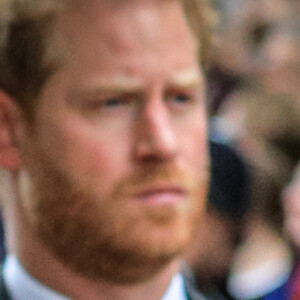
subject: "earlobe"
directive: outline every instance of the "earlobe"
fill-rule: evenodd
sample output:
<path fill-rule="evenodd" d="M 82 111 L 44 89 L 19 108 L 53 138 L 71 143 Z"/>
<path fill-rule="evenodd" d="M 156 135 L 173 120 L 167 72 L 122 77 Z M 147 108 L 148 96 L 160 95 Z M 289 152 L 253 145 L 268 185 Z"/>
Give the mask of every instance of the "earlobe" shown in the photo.
<path fill-rule="evenodd" d="M 15 105 L 12 98 L 0 89 L 0 166 L 5 168 L 9 170 L 18 170 L 21 166 L 21 157 L 20 152 L 16 145 L 15 138 L 14 130 L 15 126 L 14 122 L 16 122 L 17 115 Z"/>

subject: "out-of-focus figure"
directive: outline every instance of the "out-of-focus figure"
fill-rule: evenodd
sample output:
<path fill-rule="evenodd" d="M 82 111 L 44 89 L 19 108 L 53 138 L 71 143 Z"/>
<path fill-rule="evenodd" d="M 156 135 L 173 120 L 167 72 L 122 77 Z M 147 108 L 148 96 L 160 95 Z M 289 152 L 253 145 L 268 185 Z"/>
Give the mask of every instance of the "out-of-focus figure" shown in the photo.
<path fill-rule="evenodd" d="M 251 212 L 248 216 L 248 223 L 244 241 L 235 258 L 229 281 L 229 291 L 236 297 L 242 299 L 254 299 L 266 295 L 280 287 L 291 275 L 294 263 L 292 252 L 283 232 L 283 216 L 281 204 L 281 197 L 282 191 L 289 180 L 292 171 L 299 158 L 300 140 L 299 130 L 300 126 L 300 108 L 299 103 L 293 95 L 280 94 L 272 94 L 258 90 L 253 90 L 237 94 L 234 102 L 228 102 L 218 126 L 223 130 L 223 136 L 228 132 L 227 139 L 242 151 L 247 159 L 252 171 L 251 206 Z"/>
<path fill-rule="evenodd" d="M 249 207 L 249 176 L 246 164 L 242 158 L 232 149 L 225 145 L 219 143 L 211 142 L 210 147 L 212 170 L 212 175 L 206 216 L 201 224 L 194 243 L 187 254 L 187 259 L 196 275 L 197 287 L 211 299 L 234 299 L 227 293 L 227 277 L 235 251 L 242 238 L 245 224 L 245 216 Z"/>
<path fill-rule="evenodd" d="M 288 280 L 280 287 L 280 291 L 285 294 L 287 299 L 300 299 L 300 266 L 299 262 L 300 252 L 300 161 L 297 166 L 289 183 L 285 189 L 282 195 L 282 200 L 284 211 L 284 227 L 285 231 L 294 250 L 295 260 L 294 268 L 293 272 Z"/>
<path fill-rule="evenodd" d="M 293 257 L 291 249 L 282 231 L 283 221 L 281 202 L 281 192 L 288 179 L 289 170 L 284 163 L 285 157 L 278 152 L 273 152 L 272 148 L 264 148 L 261 157 L 256 158 L 252 165 L 251 209 L 248 218 L 244 239 L 237 252 L 231 270 L 228 283 L 228 288 L 230 293 L 239 299 L 257 299 L 266 295 L 275 290 L 285 282 L 290 277 L 293 267 Z"/>
<path fill-rule="evenodd" d="M 249 299 L 277 296 L 283 292 L 281 288 L 294 273 L 294 252 L 283 229 L 284 218 L 281 197 L 282 191 L 290 179 L 291 174 L 300 157 L 300 75 L 300 21 L 299 16 L 300 8 L 299 1 L 281 0 L 257 0 L 229 1 L 215 0 L 221 12 L 218 45 L 215 52 L 215 60 L 208 77 L 210 84 L 210 92 L 211 136 L 233 146 L 241 152 L 251 167 L 251 211 L 248 215 L 247 227 L 243 243 L 239 248 L 230 273 L 229 290 L 236 298 Z"/>
<path fill-rule="evenodd" d="M 209 74 L 210 92 L 211 97 L 210 106 L 210 113 L 215 116 L 223 102 L 230 102 L 232 94 L 241 88 L 255 86 L 274 93 L 292 93 L 297 94 L 299 100 L 300 70 L 300 30 L 299 7 L 298 1 L 278 0 L 271 1 L 265 0 L 256 0 L 230 1 L 215 0 L 220 11 L 219 33 L 214 54 L 214 62 Z"/>

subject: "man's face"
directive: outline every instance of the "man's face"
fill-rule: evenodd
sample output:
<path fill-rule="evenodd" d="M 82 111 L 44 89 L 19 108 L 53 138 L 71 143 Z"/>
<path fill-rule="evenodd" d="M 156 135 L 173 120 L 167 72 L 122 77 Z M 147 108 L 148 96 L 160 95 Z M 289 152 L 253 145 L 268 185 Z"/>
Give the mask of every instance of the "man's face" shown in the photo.
<path fill-rule="evenodd" d="M 103 278 L 113 281 L 136 281 L 152 274 L 183 251 L 190 239 L 196 222 L 204 206 L 208 174 L 204 85 L 203 76 L 198 66 L 196 43 L 185 21 L 180 4 L 176 1 L 147 0 L 109 1 L 89 0 L 78 9 L 74 8 L 62 15 L 57 28 L 67 45 L 68 55 L 65 66 L 45 84 L 37 107 L 35 121 L 31 129 L 26 130 L 22 141 L 26 188 L 22 188 L 24 210 L 30 223 L 48 248 L 67 266 L 85 276 L 92 278 Z"/>

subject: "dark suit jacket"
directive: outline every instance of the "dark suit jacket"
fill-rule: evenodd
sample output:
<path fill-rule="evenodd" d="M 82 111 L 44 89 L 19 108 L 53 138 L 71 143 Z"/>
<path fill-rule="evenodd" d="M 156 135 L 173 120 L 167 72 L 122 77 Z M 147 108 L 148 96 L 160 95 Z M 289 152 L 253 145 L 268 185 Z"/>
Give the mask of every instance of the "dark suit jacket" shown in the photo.
<path fill-rule="evenodd" d="M 183 274 L 184 274 L 184 278 L 185 282 L 186 292 L 188 300 L 209 300 L 205 298 L 196 290 L 192 274 L 189 271 L 185 270 Z M 0 284 L 0 300 L 11 300 L 4 283 L 3 276 L 2 272 L 1 271 Z"/>
<path fill-rule="evenodd" d="M 11 300 L 6 289 L 3 278 L 3 274 L 1 271 L 0 284 L 0 300 Z"/>

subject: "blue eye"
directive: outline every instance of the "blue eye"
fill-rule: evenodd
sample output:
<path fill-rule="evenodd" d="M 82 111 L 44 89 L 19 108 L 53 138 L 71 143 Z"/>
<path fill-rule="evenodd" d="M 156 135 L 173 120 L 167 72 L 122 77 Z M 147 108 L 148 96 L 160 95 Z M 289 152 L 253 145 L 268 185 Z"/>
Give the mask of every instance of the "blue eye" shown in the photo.
<path fill-rule="evenodd" d="M 166 102 L 167 102 L 169 107 L 175 112 L 184 112 L 191 108 L 195 105 L 196 101 L 195 100 L 197 99 L 194 90 L 186 90 L 188 91 L 182 90 L 174 91 L 170 90 L 172 91 L 167 92 L 165 98 Z"/>
<path fill-rule="evenodd" d="M 182 94 L 178 94 L 173 96 L 174 101 L 178 102 L 179 103 L 185 103 L 189 101 L 190 100 L 189 96 Z"/>
<path fill-rule="evenodd" d="M 103 106 L 110 107 L 114 107 L 124 104 L 124 100 L 123 102 L 120 98 L 113 98 L 105 100 L 103 104 L 105 105 Z"/>
<path fill-rule="evenodd" d="M 172 93 L 168 96 L 168 100 L 169 102 L 174 104 L 179 105 L 189 104 L 193 98 L 193 96 L 187 93 L 182 93 L 178 92 L 180 93 Z"/>

